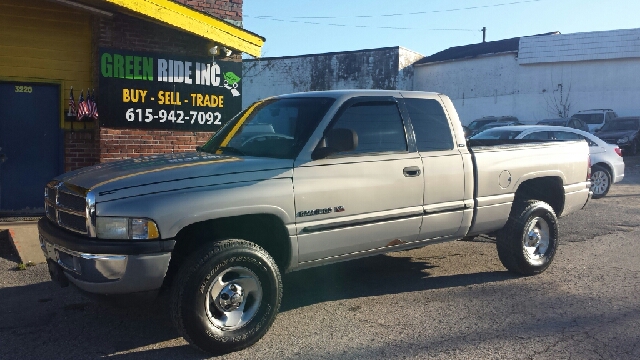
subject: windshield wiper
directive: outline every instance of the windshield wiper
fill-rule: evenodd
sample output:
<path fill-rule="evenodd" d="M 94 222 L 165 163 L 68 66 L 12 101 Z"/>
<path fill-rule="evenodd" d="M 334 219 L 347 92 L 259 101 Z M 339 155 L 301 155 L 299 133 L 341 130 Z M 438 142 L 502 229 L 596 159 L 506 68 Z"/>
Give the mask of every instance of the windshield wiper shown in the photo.
<path fill-rule="evenodd" d="M 222 150 L 224 152 L 226 151 L 231 152 L 244 156 L 246 156 L 246 154 L 242 151 L 234 147 L 225 146 L 221 146 L 217 149 L 220 150 Z"/>

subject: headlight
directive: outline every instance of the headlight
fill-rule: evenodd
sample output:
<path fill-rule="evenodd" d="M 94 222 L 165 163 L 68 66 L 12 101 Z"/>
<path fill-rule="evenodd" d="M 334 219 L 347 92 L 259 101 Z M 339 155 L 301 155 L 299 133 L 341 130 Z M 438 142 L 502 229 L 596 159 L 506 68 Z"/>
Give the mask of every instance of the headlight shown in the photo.
<path fill-rule="evenodd" d="M 96 217 L 96 237 L 103 239 L 125 239 L 142 240 L 159 238 L 159 232 L 156 223 L 150 219 L 140 218 L 106 217 Z"/>
<path fill-rule="evenodd" d="M 619 144 L 623 144 L 628 142 L 630 137 L 626 136 L 624 137 L 623 138 L 618 140 L 617 143 Z"/>

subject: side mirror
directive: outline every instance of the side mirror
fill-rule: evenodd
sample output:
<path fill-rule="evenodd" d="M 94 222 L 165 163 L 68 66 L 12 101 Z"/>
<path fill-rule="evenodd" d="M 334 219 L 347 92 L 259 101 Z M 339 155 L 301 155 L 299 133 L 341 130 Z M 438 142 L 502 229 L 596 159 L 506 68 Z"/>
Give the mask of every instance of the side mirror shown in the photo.
<path fill-rule="evenodd" d="M 351 129 L 338 128 L 329 130 L 315 149 L 311 155 L 312 160 L 318 160 L 329 156 L 334 153 L 351 151 L 356 149 L 358 145 L 358 135 Z"/>

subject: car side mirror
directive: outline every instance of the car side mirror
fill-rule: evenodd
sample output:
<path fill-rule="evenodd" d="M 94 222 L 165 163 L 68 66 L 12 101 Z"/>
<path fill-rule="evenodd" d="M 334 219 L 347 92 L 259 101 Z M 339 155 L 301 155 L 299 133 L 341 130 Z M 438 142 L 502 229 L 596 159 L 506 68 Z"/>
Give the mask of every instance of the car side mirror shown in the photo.
<path fill-rule="evenodd" d="M 332 129 L 328 131 L 318 145 L 314 150 L 311 155 L 312 160 L 317 160 L 325 158 L 335 153 L 351 151 L 356 149 L 358 145 L 358 135 L 351 129 L 338 128 L 336 129 Z"/>

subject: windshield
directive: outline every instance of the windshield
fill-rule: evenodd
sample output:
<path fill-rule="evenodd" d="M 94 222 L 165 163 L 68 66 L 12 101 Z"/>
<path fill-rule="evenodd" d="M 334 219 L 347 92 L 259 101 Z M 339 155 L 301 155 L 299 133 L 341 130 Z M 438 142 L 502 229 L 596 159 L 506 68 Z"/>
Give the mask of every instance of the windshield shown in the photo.
<path fill-rule="evenodd" d="M 494 139 L 515 139 L 523 130 L 516 130 L 494 129 L 490 129 L 492 130 L 487 130 L 480 133 L 470 138 L 473 139 L 483 139 L 487 140 Z"/>
<path fill-rule="evenodd" d="M 628 119 L 626 120 L 620 120 L 610 121 L 606 122 L 604 126 L 602 127 L 600 131 L 608 131 L 631 130 L 639 130 L 639 121 L 636 119 Z"/>
<path fill-rule="evenodd" d="M 269 99 L 254 103 L 227 123 L 223 128 L 211 137 L 200 150 L 211 153 L 294 159 L 305 144 L 329 108 L 335 100 L 331 98 L 311 97 L 299 98 Z"/>
<path fill-rule="evenodd" d="M 602 124 L 604 121 L 604 114 L 602 113 L 598 113 L 596 114 L 576 114 L 571 117 L 573 118 L 577 118 L 583 121 L 588 124 Z"/>

